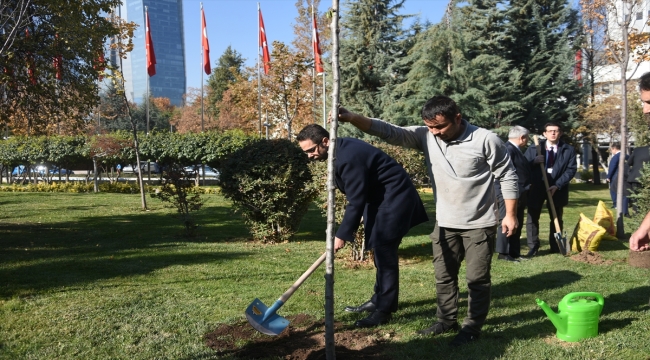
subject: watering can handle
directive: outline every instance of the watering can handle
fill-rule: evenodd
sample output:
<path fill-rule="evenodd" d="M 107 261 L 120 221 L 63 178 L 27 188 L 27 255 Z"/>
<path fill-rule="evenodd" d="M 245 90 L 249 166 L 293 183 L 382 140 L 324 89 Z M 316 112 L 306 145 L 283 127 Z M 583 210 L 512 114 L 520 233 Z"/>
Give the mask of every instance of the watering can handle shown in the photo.
<path fill-rule="evenodd" d="M 567 299 L 566 300 L 567 302 L 576 297 L 592 297 L 596 298 L 599 305 L 600 305 L 601 310 L 601 312 L 604 305 L 604 299 L 602 295 L 598 293 L 594 292 L 576 292 L 567 295 Z"/>

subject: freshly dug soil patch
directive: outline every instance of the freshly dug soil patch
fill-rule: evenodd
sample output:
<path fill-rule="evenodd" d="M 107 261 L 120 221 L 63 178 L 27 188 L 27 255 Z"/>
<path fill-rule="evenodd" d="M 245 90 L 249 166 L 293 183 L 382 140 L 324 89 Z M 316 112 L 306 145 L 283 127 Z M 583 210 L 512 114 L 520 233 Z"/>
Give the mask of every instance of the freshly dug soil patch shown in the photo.
<path fill-rule="evenodd" d="M 641 268 L 650 268 L 650 251 L 643 251 L 639 252 L 630 250 L 629 255 L 628 261 L 630 266 Z"/>
<path fill-rule="evenodd" d="M 592 252 L 587 250 L 583 250 L 583 251 L 577 254 L 570 257 L 573 260 L 589 264 L 596 265 L 609 265 L 614 262 L 611 260 L 604 260 L 599 253 Z"/>
<path fill-rule="evenodd" d="M 289 327 L 277 336 L 270 336 L 262 334 L 253 329 L 247 321 L 240 322 L 235 324 L 221 324 L 213 331 L 204 336 L 205 344 L 216 351 L 220 356 L 229 354 L 240 359 L 278 358 L 296 360 L 308 360 L 325 359 L 325 328 L 323 320 L 317 321 L 311 316 L 303 314 L 285 317 L 290 321 Z M 390 358 L 381 354 L 384 348 L 383 344 L 395 335 L 382 330 L 359 330 L 335 322 L 335 347 L 337 359 L 346 360 L 368 359 L 379 360 L 389 360 Z"/>

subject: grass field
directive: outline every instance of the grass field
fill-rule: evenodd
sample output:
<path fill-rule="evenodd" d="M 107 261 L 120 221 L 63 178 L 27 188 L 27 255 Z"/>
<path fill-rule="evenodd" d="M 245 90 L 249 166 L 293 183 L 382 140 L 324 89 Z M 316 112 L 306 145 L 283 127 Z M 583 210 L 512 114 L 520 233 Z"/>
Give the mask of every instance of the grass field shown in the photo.
<path fill-rule="evenodd" d="M 307 213 L 295 242 L 273 245 L 251 242 L 239 216 L 231 211 L 229 202 L 217 195 L 209 195 L 207 204 L 197 217 L 199 236 L 184 239 L 181 223 L 158 200 L 148 199 L 150 211 L 141 211 L 138 195 L 110 194 L 0 193 L 0 359 L 217 359 L 213 350 L 205 346 L 203 336 L 220 324 L 242 321 L 245 307 L 256 297 L 269 304 L 279 297 L 323 251 L 326 222 L 314 207 Z M 627 242 L 610 241 L 601 243 L 600 254 L 613 265 L 588 265 L 548 252 L 548 243 L 543 240 L 540 255 L 527 262 L 511 263 L 493 260 L 492 308 L 480 342 L 454 350 L 446 345 L 454 335 L 421 338 L 414 333 L 435 321 L 435 290 L 429 234 L 433 221 L 413 228 L 400 247 L 401 268 L 400 308 L 390 324 L 381 327 L 394 336 L 385 347 L 385 355 L 395 359 L 650 359 L 650 270 L 629 267 L 626 262 L 628 251 Z M 577 291 L 595 291 L 606 297 L 598 337 L 570 344 L 555 339 L 555 328 L 534 301 L 539 297 L 554 308 L 566 294 Z M 335 319 L 350 324 L 361 316 L 343 312 L 343 306 L 360 304 L 370 298 L 375 273 L 371 265 L 353 269 L 336 259 Z M 322 319 L 324 302 L 324 266 L 302 286 L 278 313 L 285 316 L 302 313 Z M 592 218 L 598 201 L 610 199 L 607 188 L 584 184 L 572 185 L 570 207 L 565 208 L 565 223 L 569 236 L 581 212 Z M 466 285 L 461 281 L 460 317 L 466 312 Z M 432 195 L 422 194 L 430 214 L 434 219 Z M 544 214 L 540 223 L 549 223 Z"/>

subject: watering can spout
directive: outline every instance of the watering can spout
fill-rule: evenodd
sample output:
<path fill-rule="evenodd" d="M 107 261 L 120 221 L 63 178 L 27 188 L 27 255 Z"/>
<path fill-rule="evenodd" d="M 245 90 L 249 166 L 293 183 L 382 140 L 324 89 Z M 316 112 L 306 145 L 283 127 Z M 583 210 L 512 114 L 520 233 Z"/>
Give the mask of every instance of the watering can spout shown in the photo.
<path fill-rule="evenodd" d="M 551 309 L 545 301 L 536 298 L 536 303 L 541 307 L 552 322 L 556 328 L 559 333 L 566 333 L 566 322 L 556 313 Z"/>

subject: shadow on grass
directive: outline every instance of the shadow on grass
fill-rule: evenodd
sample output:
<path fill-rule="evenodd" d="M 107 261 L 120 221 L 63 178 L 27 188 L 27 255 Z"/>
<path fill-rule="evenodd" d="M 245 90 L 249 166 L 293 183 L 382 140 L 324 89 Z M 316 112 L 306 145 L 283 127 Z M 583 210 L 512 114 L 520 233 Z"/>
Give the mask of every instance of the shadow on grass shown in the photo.
<path fill-rule="evenodd" d="M 215 207 L 203 214 L 208 221 L 210 215 L 220 214 L 212 223 L 198 229 L 197 236 L 189 238 L 183 236 L 182 223 L 167 213 L 145 212 L 120 216 L 106 216 L 82 217 L 69 222 L 51 223 L 4 223 L 0 224 L 0 281 L 4 285 L 0 290 L 0 297 L 31 294 L 59 287 L 80 285 L 98 280 L 145 274 L 170 266 L 227 261 L 249 255 L 245 252 L 214 252 L 206 249 L 194 252 L 177 251 L 189 243 L 226 241 L 232 237 L 238 238 L 247 233 L 240 219 L 231 217 L 229 207 Z"/>

